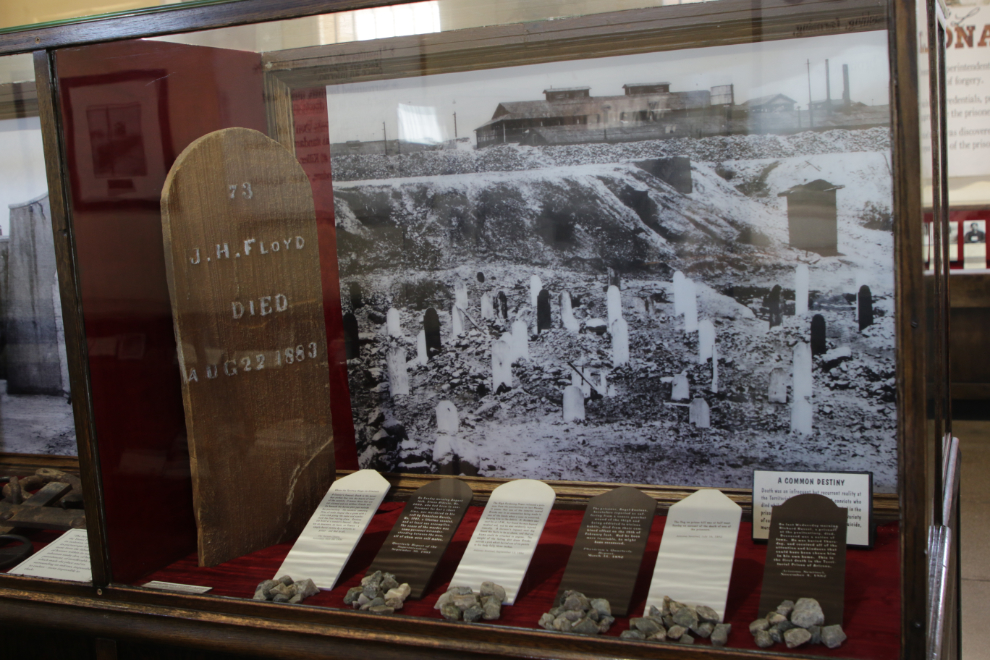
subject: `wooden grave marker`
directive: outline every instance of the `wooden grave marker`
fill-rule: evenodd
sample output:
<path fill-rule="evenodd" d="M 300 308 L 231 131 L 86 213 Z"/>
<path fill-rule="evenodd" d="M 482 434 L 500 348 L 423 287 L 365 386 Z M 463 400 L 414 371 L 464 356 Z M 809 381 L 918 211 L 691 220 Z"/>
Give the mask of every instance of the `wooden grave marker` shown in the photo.
<path fill-rule="evenodd" d="M 191 464 L 200 566 L 211 566 L 298 536 L 333 481 L 335 470 L 326 341 L 316 220 L 310 182 L 293 154 L 258 131 L 233 127 L 208 134 L 189 145 L 177 159 L 166 180 L 161 201 L 165 256 L 178 354 Z"/>

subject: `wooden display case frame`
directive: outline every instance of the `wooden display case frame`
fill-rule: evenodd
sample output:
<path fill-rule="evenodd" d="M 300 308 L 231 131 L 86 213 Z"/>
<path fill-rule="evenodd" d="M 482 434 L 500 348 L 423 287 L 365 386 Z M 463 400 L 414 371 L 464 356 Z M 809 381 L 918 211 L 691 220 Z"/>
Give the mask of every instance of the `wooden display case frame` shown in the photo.
<path fill-rule="evenodd" d="M 452 657 L 467 654 L 503 657 L 612 657 L 645 658 L 751 657 L 752 653 L 728 648 L 660 646 L 608 638 L 584 638 L 540 631 L 479 626 L 307 607 L 276 607 L 247 600 L 166 594 L 113 583 L 105 530 L 98 445 L 94 423 L 78 273 L 69 200 L 70 191 L 54 55 L 60 48 L 293 18 L 388 4 L 374 0 L 244 0 L 237 2 L 92 19 L 0 35 L 0 55 L 34 52 L 38 109 L 42 125 L 67 346 L 93 568 L 92 587 L 0 575 L 0 618 L 9 626 L 54 626 L 98 638 L 131 639 L 240 653 L 302 658 L 314 655 L 421 658 Z M 606 48 L 609 55 L 788 39 L 818 24 L 839 32 L 882 29 L 888 30 L 894 185 L 899 494 L 875 497 L 876 518 L 901 522 L 901 658 L 921 658 L 925 652 L 927 542 L 933 495 L 931 446 L 945 422 L 926 419 L 926 402 L 946 372 L 937 358 L 932 369 L 926 363 L 924 280 L 920 261 L 922 216 L 918 57 L 916 5 L 907 0 L 770 0 L 755 5 L 749 0 L 717 1 L 391 39 L 387 51 L 374 41 L 273 52 L 263 57 L 270 135 L 294 150 L 291 90 L 342 82 L 456 71 L 586 57 Z M 558 506 L 579 506 L 613 485 L 587 482 L 550 482 L 558 494 Z M 665 509 L 694 490 L 652 485 L 643 489 Z M 433 477 L 388 474 L 399 500 Z M 470 479 L 478 504 L 503 480 Z M 747 489 L 725 489 L 727 494 L 746 508 L 750 503 Z M 345 65 L 374 60 L 372 70 Z M 789 657 L 792 653 L 767 652 L 765 657 Z"/>

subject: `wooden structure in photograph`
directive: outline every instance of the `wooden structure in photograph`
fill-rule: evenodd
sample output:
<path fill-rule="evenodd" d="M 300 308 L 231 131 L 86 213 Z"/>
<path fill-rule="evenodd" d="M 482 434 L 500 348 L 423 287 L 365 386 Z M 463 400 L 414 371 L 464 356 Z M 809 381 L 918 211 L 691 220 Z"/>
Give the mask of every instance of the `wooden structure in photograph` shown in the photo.
<path fill-rule="evenodd" d="M 789 241 L 791 247 L 815 252 L 824 256 L 838 255 L 837 244 L 836 192 L 844 186 L 831 184 L 822 178 L 790 188 L 777 196 L 787 198 Z"/>

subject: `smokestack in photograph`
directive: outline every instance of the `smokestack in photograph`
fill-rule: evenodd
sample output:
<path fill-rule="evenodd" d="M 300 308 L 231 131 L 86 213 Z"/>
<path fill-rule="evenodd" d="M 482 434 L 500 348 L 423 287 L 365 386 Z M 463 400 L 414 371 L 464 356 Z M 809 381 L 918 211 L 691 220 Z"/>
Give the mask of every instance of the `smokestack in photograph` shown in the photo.
<path fill-rule="evenodd" d="M 843 95 L 842 99 L 844 107 L 849 107 L 851 103 L 850 94 L 849 71 L 847 64 L 843 64 Z"/>
<path fill-rule="evenodd" d="M 827 59 L 825 60 L 826 70 L 826 107 L 831 111 L 831 94 L 830 73 L 829 60 Z"/>

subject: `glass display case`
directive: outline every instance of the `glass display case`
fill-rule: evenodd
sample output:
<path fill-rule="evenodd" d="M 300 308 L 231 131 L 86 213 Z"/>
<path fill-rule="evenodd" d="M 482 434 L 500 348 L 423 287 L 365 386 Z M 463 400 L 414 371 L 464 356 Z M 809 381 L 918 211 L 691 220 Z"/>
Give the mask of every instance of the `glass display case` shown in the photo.
<path fill-rule="evenodd" d="M 39 157 L 17 171 L 47 174 L 53 252 L 64 322 L 60 378 L 71 395 L 84 521 L 92 575 L 0 576 L 3 618 L 35 626 L 54 600 L 82 635 L 287 656 L 292 648 L 332 654 L 620 655 L 793 653 L 870 659 L 920 657 L 933 639 L 955 654 L 952 625 L 930 628 L 928 536 L 946 525 L 942 438 L 950 433 L 945 350 L 949 223 L 939 204 L 944 144 L 944 79 L 926 75 L 936 7 L 874 2 L 532 3 L 433 0 L 377 7 L 314 8 L 261 1 L 173 9 L 158 28 L 124 17 L 95 21 L 96 29 L 0 38 L 0 53 L 34 49 Z M 51 533 L 33 539 L 36 556 L 71 557 L 72 545 Z M 779 600 L 819 599 L 822 619 L 805 624 Z M 24 477 L 31 464 L 10 459 L 12 476 Z"/>

